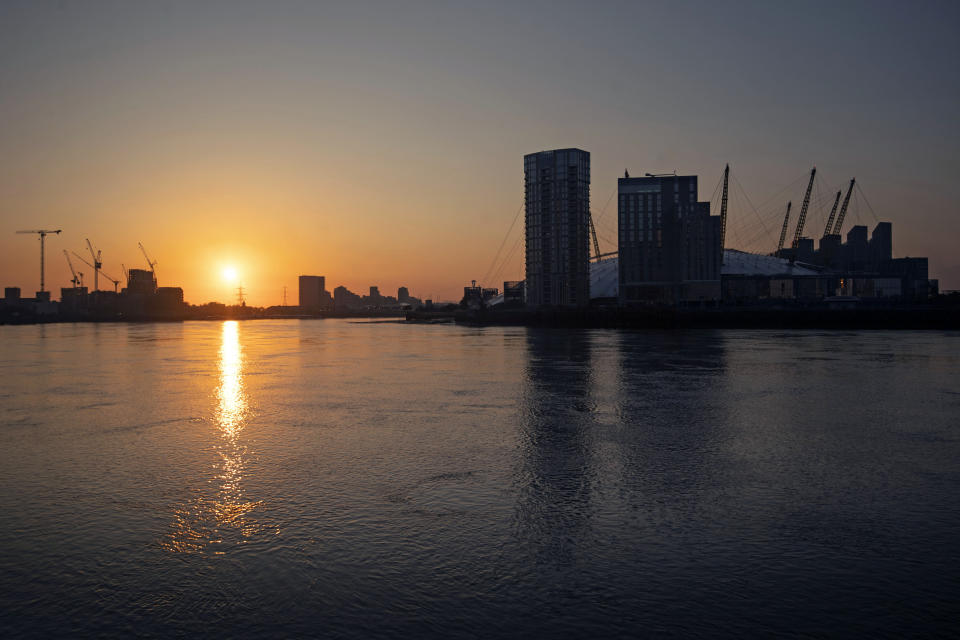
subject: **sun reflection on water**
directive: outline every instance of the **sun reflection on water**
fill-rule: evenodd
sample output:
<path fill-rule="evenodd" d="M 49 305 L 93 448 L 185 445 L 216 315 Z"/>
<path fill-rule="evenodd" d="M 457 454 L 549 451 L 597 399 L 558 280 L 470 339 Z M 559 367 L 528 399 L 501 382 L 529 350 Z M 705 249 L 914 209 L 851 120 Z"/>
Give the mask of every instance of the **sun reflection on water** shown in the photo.
<path fill-rule="evenodd" d="M 223 327 L 219 364 L 220 374 L 220 385 L 217 390 L 217 395 L 219 402 L 216 418 L 224 437 L 235 442 L 243 426 L 243 421 L 247 407 L 243 389 L 242 370 L 242 354 L 239 341 L 237 321 L 225 321 Z"/>
<path fill-rule="evenodd" d="M 227 321 L 223 323 L 218 365 L 220 381 L 215 393 L 217 401 L 213 420 L 219 431 L 219 440 L 215 446 L 220 459 L 210 485 L 216 487 L 216 495 L 202 496 L 176 511 L 172 532 L 161 545 L 168 550 L 180 552 L 200 552 L 210 550 L 215 553 L 223 553 L 224 545 L 245 542 L 262 528 L 248 516 L 263 503 L 246 500 L 242 484 L 248 461 L 248 449 L 241 437 L 249 412 L 243 377 L 244 360 L 237 321 Z"/>

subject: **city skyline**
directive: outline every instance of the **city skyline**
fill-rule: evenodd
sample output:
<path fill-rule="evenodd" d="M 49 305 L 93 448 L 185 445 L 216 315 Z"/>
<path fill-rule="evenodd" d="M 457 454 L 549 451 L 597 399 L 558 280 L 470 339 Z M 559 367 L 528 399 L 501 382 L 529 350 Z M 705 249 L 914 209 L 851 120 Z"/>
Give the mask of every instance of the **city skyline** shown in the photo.
<path fill-rule="evenodd" d="M 678 10 L 611 4 L 590 10 L 561 4 L 542 19 L 535 8 L 418 8 L 399 14 L 385 10 L 284 5 L 285 10 L 237 3 L 146 7 L 4 5 L 0 116 L 15 126 L 4 126 L 0 164 L 0 284 L 33 292 L 39 283 L 37 244 L 13 231 L 47 227 L 65 230 L 47 243 L 47 289 L 69 286 L 70 273 L 60 252 L 81 250 L 87 237 L 104 253 L 104 270 L 116 278 L 125 267 L 144 267 L 136 242 L 149 247 L 161 285 L 182 286 L 189 302 L 232 301 L 236 285 L 220 275 L 233 267 L 252 305 L 278 304 L 284 287 L 294 291 L 298 273 L 324 273 L 328 281 L 361 291 L 374 282 L 387 292 L 407 285 L 416 296 L 454 300 L 466 282 L 483 276 L 523 200 L 522 155 L 575 146 L 592 152 L 592 209 L 600 221 L 602 250 L 615 249 L 615 214 L 601 211 L 622 172 L 672 171 L 701 177 L 704 200 L 728 161 L 758 209 L 815 164 L 826 194 L 857 177 L 877 217 L 897 225 L 896 256 L 926 255 L 943 290 L 960 288 L 960 264 L 951 247 L 960 230 L 955 214 L 960 191 L 952 179 L 957 170 L 957 46 L 949 31 L 959 10 L 951 4 L 817 6 L 801 13 L 757 4 L 737 13 L 691 2 Z M 774 250 L 750 211 L 732 209 L 727 247 L 761 252 Z M 523 255 L 516 255 L 492 285 L 523 277 Z M 870 213 L 846 224 L 875 224 Z M 571 79 L 584 90 L 565 98 Z"/>
<path fill-rule="evenodd" d="M 501 639 L 643 637 L 950 637 L 957 625 L 960 511 L 960 214 L 960 2 L 929 0 L 600 2 L 565 0 L 484 3 L 284 0 L 3 0 L 0 17 L 0 638 L 121 637 Z"/>

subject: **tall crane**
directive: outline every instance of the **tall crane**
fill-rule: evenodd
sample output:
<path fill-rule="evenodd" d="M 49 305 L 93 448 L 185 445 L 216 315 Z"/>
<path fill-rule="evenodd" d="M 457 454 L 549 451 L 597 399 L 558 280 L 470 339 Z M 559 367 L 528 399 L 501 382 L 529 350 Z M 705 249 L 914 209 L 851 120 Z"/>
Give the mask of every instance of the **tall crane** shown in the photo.
<path fill-rule="evenodd" d="M 844 220 L 848 207 L 850 199 L 855 182 L 855 177 L 850 182 L 849 188 L 842 205 L 840 211 L 836 224 L 833 230 L 833 235 L 839 235 L 841 231 Z"/>
<path fill-rule="evenodd" d="M 152 261 L 146 251 L 142 243 L 137 243 L 146 260 L 150 267 L 151 273 L 153 273 L 155 279 L 155 267 L 157 263 L 156 261 Z"/>
<path fill-rule="evenodd" d="M 17 231 L 16 234 L 39 234 L 41 247 L 40 260 L 40 293 L 45 291 L 44 265 L 45 251 L 45 237 L 49 234 L 60 234 L 62 230 L 58 229 L 59 230 L 33 230 Z"/>
<path fill-rule="evenodd" d="M 95 277 L 94 284 L 94 290 L 95 292 L 99 290 L 98 283 L 98 276 L 102 266 L 101 255 L 101 251 L 99 250 L 94 251 L 94 248 L 89 239 L 85 239 L 89 251 L 93 260 L 93 265 Z"/>
<path fill-rule="evenodd" d="M 727 219 L 728 199 L 728 190 L 729 164 L 727 164 L 725 168 L 723 179 L 723 184 L 721 204 L 721 210 L 720 214 L 721 218 L 721 252 L 725 246 L 725 232 Z"/>
<path fill-rule="evenodd" d="M 114 285 L 115 293 L 117 292 L 119 283 L 120 281 L 113 278 L 103 271 L 98 267 L 96 261 L 93 265 L 80 255 L 74 252 L 75 257 L 76 257 L 84 263 L 100 271 L 100 273 Z"/>
<path fill-rule="evenodd" d="M 838 190 L 836 197 L 831 210 L 830 214 L 828 218 L 823 236 L 825 237 L 830 234 L 831 230 L 835 217 L 842 192 L 843 191 Z"/>
<path fill-rule="evenodd" d="M 777 251 L 775 255 L 779 255 L 783 248 L 784 244 L 789 221 L 792 202 L 788 202 L 785 216 L 778 244 Z"/>
<path fill-rule="evenodd" d="M 797 248 L 801 237 L 807 213 L 816 171 L 816 167 L 813 167 L 802 204 L 800 213 L 792 245 L 793 250 Z"/>
<path fill-rule="evenodd" d="M 68 252 L 66 250 L 62 250 L 64 254 L 73 277 L 71 280 L 74 288 L 81 286 L 77 273 L 74 268 Z"/>

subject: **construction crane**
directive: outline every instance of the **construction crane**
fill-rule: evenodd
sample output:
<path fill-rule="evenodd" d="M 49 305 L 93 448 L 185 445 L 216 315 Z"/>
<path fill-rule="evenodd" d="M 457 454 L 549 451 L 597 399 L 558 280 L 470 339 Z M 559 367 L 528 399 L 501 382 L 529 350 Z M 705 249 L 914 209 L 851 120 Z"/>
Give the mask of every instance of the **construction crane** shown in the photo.
<path fill-rule="evenodd" d="M 816 171 L 816 167 L 813 167 L 807 187 L 801 209 L 792 245 L 792 249 L 797 249 L 802 233 L 807 213 Z"/>
<path fill-rule="evenodd" d="M 142 243 L 137 243 L 146 260 L 150 267 L 151 273 L 153 273 L 155 279 L 155 267 L 157 263 L 156 261 L 152 261 L 146 251 Z"/>
<path fill-rule="evenodd" d="M 40 263 L 40 292 L 45 292 L 44 262 L 45 254 L 45 237 L 49 234 L 60 234 L 62 230 L 58 229 L 59 230 L 28 230 L 14 232 L 18 234 L 39 234 L 41 246 Z"/>
<path fill-rule="evenodd" d="M 841 195 L 842 195 L 842 191 L 838 190 L 838 191 L 829 216 L 828 219 L 823 236 L 825 237 L 830 235 L 831 229 L 834 221 Z"/>
<path fill-rule="evenodd" d="M 69 254 L 66 250 L 62 250 L 68 263 L 68 265 L 73 276 L 71 282 L 75 288 L 82 286 L 80 283 L 80 279 L 77 274 L 72 264 Z"/>
<path fill-rule="evenodd" d="M 125 280 L 129 281 L 129 276 L 128 271 L 124 264 L 122 263 L 121 265 L 124 277 Z"/>
<path fill-rule="evenodd" d="M 833 230 L 833 235 L 838 235 L 840 234 L 849 203 L 853 188 L 855 184 L 855 177 L 850 182 L 849 188 L 842 205 L 840 211 L 836 224 Z"/>
<path fill-rule="evenodd" d="M 593 246 L 594 244 L 595 261 L 598 262 L 600 261 L 600 250 L 598 240 L 594 223 L 592 213 L 589 216 L 589 227 L 592 238 Z"/>
<path fill-rule="evenodd" d="M 785 240 L 787 230 L 789 221 L 792 202 L 788 202 L 785 216 L 778 244 L 777 251 L 775 255 L 779 255 L 782 251 Z"/>
<path fill-rule="evenodd" d="M 729 164 L 727 164 L 724 170 L 720 217 L 721 215 L 721 252 L 725 245 L 725 232 L 727 219 L 728 199 L 728 190 Z"/>
<path fill-rule="evenodd" d="M 75 256 L 84 263 L 100 271 L 100 273 L 114 285 L 115 293 L 116 293 L 118 289 L 119 281 L 113 278 L 101 270 L 96 266 L 95 267 L 96 263 L 92 264 L 80 255 L 75 252 L 73 252 Z"/>
<path fill-rule="evenodd" d="M 98 276 L 102 266 L 101 255 L 101 251 L 99 250 L 94 251 L 94 248 L 89 239 L 85 239 L 90 253 L 93 260 L 93 266 L 95 275 L 94 288 L 95 292 L 99 290 L 98 281 Z"/>

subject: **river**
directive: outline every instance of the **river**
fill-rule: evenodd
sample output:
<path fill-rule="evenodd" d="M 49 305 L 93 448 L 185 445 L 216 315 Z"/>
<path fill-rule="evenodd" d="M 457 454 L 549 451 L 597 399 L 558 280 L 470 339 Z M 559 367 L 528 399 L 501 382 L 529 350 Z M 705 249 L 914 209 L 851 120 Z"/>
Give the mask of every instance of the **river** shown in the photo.
<path fill-rule="evenodd" d="M 421 638 L 860 635 L 878 637 L 948 633 L 960 612 L 960 334 L 952 332 L 617 331 L 411 325 L 340 320 L 0 326 L 0 633 L 3 637 L 126 636 Z"/>

